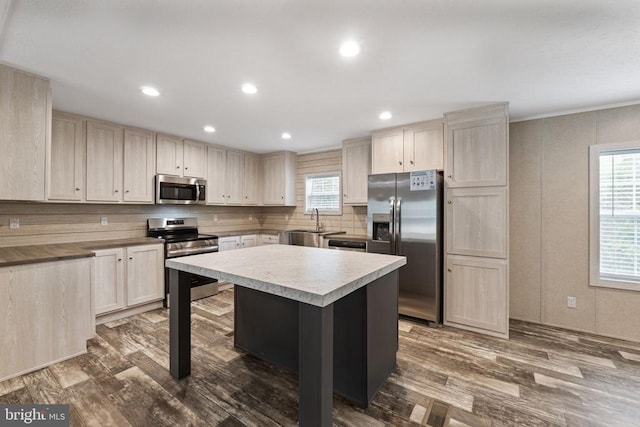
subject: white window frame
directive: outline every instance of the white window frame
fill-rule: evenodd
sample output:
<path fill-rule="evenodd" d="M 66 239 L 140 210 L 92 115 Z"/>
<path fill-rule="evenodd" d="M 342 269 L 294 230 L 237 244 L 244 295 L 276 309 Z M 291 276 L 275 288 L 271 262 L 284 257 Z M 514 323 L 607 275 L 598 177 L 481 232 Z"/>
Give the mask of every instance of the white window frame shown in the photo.
<path fill-rule="evenodd" d="M 310 178 L 316 178 L 337 176 L 339 180 L 339 206 L 337 210 L 319 209 L 319 215 L 342 215 L 342 206 L 343 202 L 342 197 L 342 191 L 343 185 L 341 171 L 331 171 L 329 172 L 325 172 L 309 174 L 304 175 L 304 179 L 303 183 L 304 189 L 304 206 L 305 214 L 310 215 L 315 212 L 315 209 L 311 210 L 307 208 L 307 180 Z"/>
<path fill-rule="evenodd" d="M 635 150 L 640 149 L 640 141 L 630 141 L 626 142 L 595 145 L 590 146 L 589 173 L 590 180 L 589 185 L 589 240 L 590 278 L 589 282 L 591 286 L 637 291 L 640 291 L 640 283 L 621 280 L 602 279 L 600 275 L 600 190 L 599 186 L 600 182 L 600 156 L 602 152 L 622 150 Z"/>

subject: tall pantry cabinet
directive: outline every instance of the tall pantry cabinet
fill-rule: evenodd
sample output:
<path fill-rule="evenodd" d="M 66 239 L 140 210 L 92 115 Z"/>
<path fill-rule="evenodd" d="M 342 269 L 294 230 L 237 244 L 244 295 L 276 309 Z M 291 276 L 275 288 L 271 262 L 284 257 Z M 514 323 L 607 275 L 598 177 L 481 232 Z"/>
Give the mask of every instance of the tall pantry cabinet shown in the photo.
<path fill-rule="evenodd" d="M 445 306 L 444 313 L 444 324 L 508 339 L 509 331 L 508 229 L 508 104 L 502 103 L 478 108 L 453 112 L 444 115 L 445 135 L 445 226 L 446 240 L 444 295 Z"/>

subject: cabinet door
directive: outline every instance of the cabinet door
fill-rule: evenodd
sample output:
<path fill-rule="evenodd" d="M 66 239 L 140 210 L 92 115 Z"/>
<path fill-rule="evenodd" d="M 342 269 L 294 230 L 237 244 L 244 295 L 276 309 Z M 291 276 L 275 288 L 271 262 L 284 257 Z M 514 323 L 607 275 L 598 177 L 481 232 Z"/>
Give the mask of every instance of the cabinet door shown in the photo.
<path fill-rule="evenodd" d="M 227 204 L 231 204 L 238 205 L 242 204 L 243 198 L 244 159 L 244 156 L 242 152 L 233 150 L 227 150 L 226 175 L 226 192 L 225 190 Z"/>
<path fill-rule="evenodd" d="M 95 304 L 95 314 L 98 315 L 124 308 L 124 287 L 125 279 L 124 274 L 125 270 L 124 265 L 124 248 L 117 248 L 115 249 L 103 250 L 95 251 L 94 264 Z"/>
<path fill-rule="evenodd" d="M 49 81 L 29 74 L 0 65 L 0 142 L 2 146 L 0 157 L 0 199 L 44 201 L 45 197 L 45 155 L 47 141 L 50 137 L 50 128 L 51 110 Z"/>
<path fill-rule="evenodd" d="M 445 306 L 445 324 L 501 337 L 508 338 L 508 319 L 509 315 L 508 306 L 509 301 L 507 281 L 508 273 L 507 264 L 505 260 L 463 257 L 459 256 L 448 256 L 445 277 L 445 292 L 444 296 Z"/>
<path fill-rule="evenodd" d="M 243 190 L 244 195 L 243 200 L 243 205 L 258 205 L 260 198 L 260 158 L 258 155 L 250 153 L 244 153 L 244 167 Z"/>
<path fill-rule="evenodd" d="M 84 180 L 85 172 L 86 134 L 85 121 L 78 117 L 54 111 L 52 118 L 52 134 L 49 152 L 48 183 L 48 200 L 82 201 L 85 185 Z"/>
<path fill-rule="evenodd" d="M 403 170 L 403 129 L 392 129 L 390 130 L 372 132 L 372 160 L 371 173 L 376 174 L 402 172 Z"/>
<path fill-rule="evenodd" d="M 184 169 L 183 174 L 185 177 L 204 178 L 206 177 L 207 165 L 206 161 L 207 157 L 207 152 L 205 144 L 196 141 L 184 140 L 183 147 L 183 157 Z"/>
<path fill-rule="evenodd" d="M 508 116 L 506 103 L 481 108 L 445 114 L 445 133 L 447 154 L 445 168 L 445 178 L 449 187 L 495 186 L 507 185 L 508 147 Z"/>
<path fill-rule="evenodd" d="M 181 138 L 160 134 L 158 134 L 156 140 L 157 141 L 156 146 L 157 153 L 156 160 L 156 172 L 159 174 L 163 174 L 181 176 L 183 175 L 183 142 Z"/>
<path fill-rule="evenodd" d="M 404 170 L 408 172 L 412 171 L 433 170 L 443 170 L 443 151 L 444 147 L 443 134 L 443 127 L 442 120 L 435 120 L 422 123 L 405 128 L 403 133 L 404 149 Z"/>
<path fill-rule="evenodd" d="M 130 306 L 154 301 L 163 299 L 164 295 L 164 257 L 162 245 L 144 245 L 126 248 L 127 258 L 127 305 Z"/>
<path fill-rule="evenodd" d="M 285 194 L 285 175 L 284 171 L 285 167 L 285 160 L 284 155 L 269 155 L 263 157 L 263 203 L 266 205 L 280 205 L 284 204 Z"/>
<path fill-rule="evenodd" d="M 230 236 L 226 237 L 223 237 L 218 239 L 219 251 L 223 251 L 232 250 L 240 248 L 240 236 Z"/>
<path fill-rule="evenodd" d="M 507 187 L 480 187 L 478 188 L 456 188 L 447 190 L 446 226 L 447 253 L 454 254 L 501 258 L 507 258 L 507 234 L 508 230 L 507 217 Z"/>
<path fill-rule="evenodd" d="M 87 192 L 86 197 L 87 201 L 122 201 L 123 157 L 123 128 L 121 127 L 98 122 L 87 121 Z"/>
<path fill-rule="evenodd" d="M 153 132 L 140 130 L 129 129 L 125 129 L 124 136 L 124 201 L 129 202 L 137 202 L 154 203 L 154 190 L 153 181 L 155 173 L 155 161 L 156 157 L 155 146 L 155 136 Z"/>
<path fill-rule="evenodd" d="M 227 150 L 223 148 L 214 146 L 207 146 L 207 179 L 206 200 L 207 204 L 225 204 L 226 200 L 225 184 L 226 172 L 226 164 Z"/>
<path fill-rule="evenodd" d="M 371 170 L 371 140 L 367 138 L 362 140 L 350 141 L 345 141 L 343 145 L 342 159 L 343 195 L 343 205 L 366 205 L 368 201 L 368 176 Z"/>
<path fill-rule="evenodd" d="M 242 235 L 244 236 L 240 236 L 240 244 L 242 248 L 244 248 L 253 247 L 257 245 L 257 235 Z"/>

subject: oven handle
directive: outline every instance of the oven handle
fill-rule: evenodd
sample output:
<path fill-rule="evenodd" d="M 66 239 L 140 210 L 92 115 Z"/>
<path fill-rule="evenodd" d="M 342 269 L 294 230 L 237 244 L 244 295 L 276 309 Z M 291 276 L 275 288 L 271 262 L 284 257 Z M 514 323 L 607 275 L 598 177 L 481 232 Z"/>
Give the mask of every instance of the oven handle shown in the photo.
<path fill-rule="evenodd" d="M 167 254 L 167 258 L 171 258 L 185 255 L 205 253 L 218 252 L 219 246 L 209 246 L 211 247 L 187 248 L 172 251 Z"/>

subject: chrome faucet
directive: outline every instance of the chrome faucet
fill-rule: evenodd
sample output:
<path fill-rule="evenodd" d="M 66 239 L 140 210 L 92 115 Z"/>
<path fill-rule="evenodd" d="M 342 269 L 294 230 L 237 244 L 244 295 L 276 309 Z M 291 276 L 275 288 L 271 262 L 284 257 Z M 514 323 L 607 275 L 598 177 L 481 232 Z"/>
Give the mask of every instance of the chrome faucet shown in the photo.
<path fill-rule="evenodd" d="M 314 212 L 315 210 L 316 222 L 316 232 L 320 232 L 319 213 L 319 212 L 318 208 L 314 208 L 311 213 L 311 215 L 310 219 L 313 220 L 314 218 Z"/>

